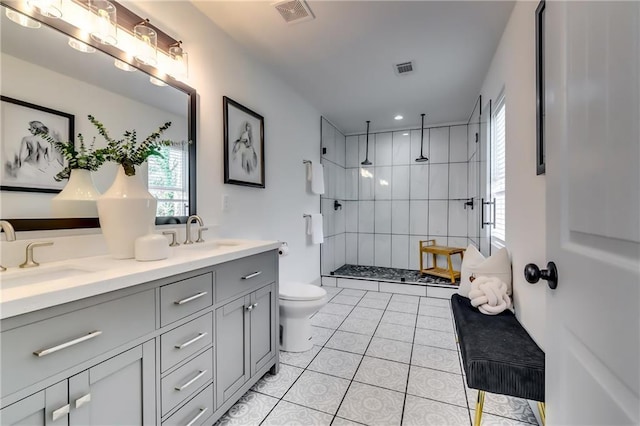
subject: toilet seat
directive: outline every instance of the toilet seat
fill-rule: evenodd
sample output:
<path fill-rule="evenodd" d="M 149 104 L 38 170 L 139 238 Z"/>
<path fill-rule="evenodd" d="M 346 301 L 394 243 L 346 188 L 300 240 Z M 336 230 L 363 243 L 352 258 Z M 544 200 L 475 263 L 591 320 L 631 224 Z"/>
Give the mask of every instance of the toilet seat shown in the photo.
<path fill-rule="evenodd" d="M 325 290 L 317 286 L 309 284 L 299 283 L 281 283 L 279 289 L 279 298 L 284 300 L 299 301 L 309 301 L 322 299 L 326 294 Z"/>

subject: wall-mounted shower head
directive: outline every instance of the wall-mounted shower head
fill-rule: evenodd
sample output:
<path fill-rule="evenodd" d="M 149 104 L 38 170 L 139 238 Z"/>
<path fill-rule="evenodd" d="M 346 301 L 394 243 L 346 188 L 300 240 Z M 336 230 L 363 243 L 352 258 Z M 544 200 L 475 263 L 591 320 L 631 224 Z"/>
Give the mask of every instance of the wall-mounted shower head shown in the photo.
<path fill-rule="evenodd" d="M 421 147 L 420 156 L 414 160 L 417 162 L 424 162 L 428 161 L 428 158 L 423 155 L 423 149 L 424 129 L 424 121 L 425 113 L 421 114 Z"/>
<path fill-rule="evenodd" d="M 369 136 L 369 129 L 370 121 L 366 121 L 367 125 L 366 142 L 366 153 L 365 160 L 360 164 L 367 166 L 372 164 L 368 159 Z"/>

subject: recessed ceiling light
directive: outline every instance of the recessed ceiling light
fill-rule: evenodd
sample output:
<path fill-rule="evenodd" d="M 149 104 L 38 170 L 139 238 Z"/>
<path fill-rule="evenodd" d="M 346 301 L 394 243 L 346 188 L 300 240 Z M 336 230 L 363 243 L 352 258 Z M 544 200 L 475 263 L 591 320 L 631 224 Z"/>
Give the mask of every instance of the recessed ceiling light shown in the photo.
<path fill-rule="evenodd" d="M 403 118 L 403 116 L 401 115 L 397 115 L 393 118 L 396 120 L 402 120 Z"/>

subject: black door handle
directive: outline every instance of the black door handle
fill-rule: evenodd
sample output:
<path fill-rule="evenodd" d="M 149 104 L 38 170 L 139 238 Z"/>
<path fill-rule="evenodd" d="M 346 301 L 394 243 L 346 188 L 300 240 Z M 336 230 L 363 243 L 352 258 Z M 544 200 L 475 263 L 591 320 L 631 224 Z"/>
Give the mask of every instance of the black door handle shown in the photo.
<path fill-rule="evenodd" d="M 541 279 L 546 280 L 550 289 L 555 289 L 558 285 L 558 274 L 556 266 L 554 262 L 548 262 L 547 269 L 542 270 L 541 271 L 537 265 L 531 263 L 526 265 L 524 271 L 524 275 L 526 280 L 530 283 L 537 283 Z"/>

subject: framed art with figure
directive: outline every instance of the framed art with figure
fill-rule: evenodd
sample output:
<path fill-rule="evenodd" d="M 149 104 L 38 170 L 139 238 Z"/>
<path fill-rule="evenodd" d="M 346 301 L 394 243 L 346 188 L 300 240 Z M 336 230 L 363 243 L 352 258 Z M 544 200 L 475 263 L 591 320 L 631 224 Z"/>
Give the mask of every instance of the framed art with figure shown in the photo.
<path fill-rule="evenodd" d="M 53 177 L 64 168 L 65 159 L 51 144 L 38 134 L 45 131 L 52 137 L 60 141 L 73 141 L 74 127 L 74 115 L 44 107 L 8 97 L 1 96 L 2 107 L 0 149 L 2 169 L 0 173 L 0 190 L 11 191 L 54 193 L 61 192 L 67 181 L 57 182 Z"/>
<path fill-rule="evenodd" d="M 224 183 L 255 187 L 265 188 L 264 117 L 225 96 L 223 100 L 224 128 Z"/>

